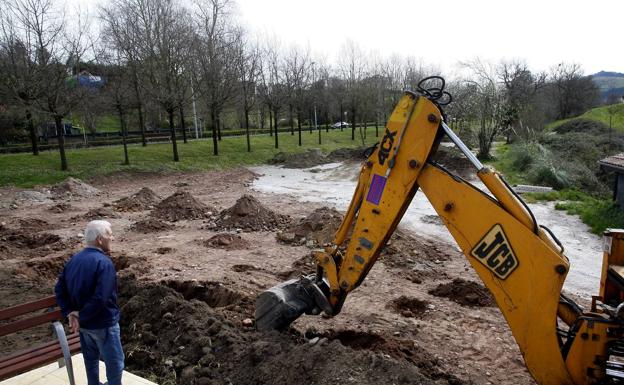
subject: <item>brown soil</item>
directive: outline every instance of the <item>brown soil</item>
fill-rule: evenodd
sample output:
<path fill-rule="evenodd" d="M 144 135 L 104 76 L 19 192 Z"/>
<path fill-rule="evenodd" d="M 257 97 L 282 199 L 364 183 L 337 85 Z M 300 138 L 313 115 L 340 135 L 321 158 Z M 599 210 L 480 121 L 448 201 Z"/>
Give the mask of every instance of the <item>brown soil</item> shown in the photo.
<path fill-rule="evenodd" d="M 282 165 L 286 168 L 308 168 L 323 164 L 342 161 L 353 160 L 364 160 L 366 148 L 345 148 L 335 150 L 326 155 L 322 153 L 319 149 L 311 149 L 305 152 L 296 154 L 278 153 L 271 159 L 269 161 L 270 164 Z"/>
<path fill-rule="evenodd" d="M 209 218 L 217 212 L 216 208 L 203 204 L 196 199 L 187 191 L 178 191 L 160 202 L 150 214 L 154 217 L 174 222 L 182 220 L 188 220 Z"/>
<path fill-rule="evenodd" d="M 163 231 L 172 230 L 175 226 L 169 223 L 153 218 L 147 218 L 134 223 L 130 228 L 131 230 L 137 232 L 146 234 L 151 233 Z"/>
<path fill-rule="evenodd" d="M 99 207 L 101 208 L 92 209 L 90 210 L 82 216 L 83 219 L 92 220 L 108 219 L 115 218 L 119 218 L 119 215 L 109 207 Z"/>
<path fill-rule="evenodd" d="M 46 221 L 41 219 L 35 218 L 24 218 L 19 220 L 19 224 L 21 229 L 27 231 L 36 232 L 53 229 L 55 226 Z"/>
<path fill-rule="evenodd" d="M 322 207 L 315 210 L 309 215 L 288 229 L 282 232 L 278 232 L 277 236 L 279 240 L 288 243 L 305 243 L 310 241 L 315 245 L 322 246 L 331 243 L 337 230 L 341 224 L 343 216 L 335 209 L 326 207 Z"/>
<path fill-rule="evenodd" d="M 143 211 L 153 209 L 156 204 L 162 199 L 151 190 L 149 187 L 144 187 L 135 194 L 118 200 L 113 203 L 115 210 L 123 212 L 130 212 Z"/>
<path fill-rule="evenodd" d="M 46 233 L 37 233 L 32 231 L 19 229 L 11 229 L 4 227 L 0 229 L 0 259 L 21 258 L 26 258 L 32 256 L 39 256 L 49 254 L 50 252 L 63 249 L 67 244 L 61 242 L 62 238 L 56 234 Z"/>
<path fill-rule="evenodd" d="M 398 342 L 379 337 L 369 343 L 364 335 L 358 336 L 348 331 L 329 335 L 324 342 L 307 343 L 305 337 L 295 332 L 263 334 L 242 326 L 242 321 L 218 309 L 251 300 L 226 292 L 217 294 L 219 302 L 210 306 L 215 299 L 213 289 L 200 284 L 189 286 L 183 282 L 169 282 L 164 285 L 150 284 L 138 288 L 134 281 L 121 282 L 120 300 L 122 315 L 122 339 L 129 354 L 126 362 L 129 370 L 141 374 L 155 374 L 162 378 L 177 378 L 179 384 L 279 384 L 308 383 L 323 384 L 353 382 L 368 384 L 418 383 L 423 384 L 460 384 L 465 383 L 439 370 L 437 360 L 407 341 Z"/>
<path fill-rule="evenodd" d="M 405 317 L 412 317 L 421 318 L 427 310 L 427 305 L 430 304 L 426 301 L 416 298 L 404 296 L 401 296 L 388 303 L 387 307 L 395 311 Z"/>
<path fill-rule="evenodd" d="M 496 306 L 496 302 L 490 292 L 482 285 L 473 281 L 467 281 L 460 278 L 456 278 L 452 282 L 438 285 L 435 289 L 430 290 L 429 293 L 435 296 L 448 298 L 455 302 L 465 306 Z"/>
<path fill-rule="evenodd" d="M 258 201 L 255 197 L 246 194 L 237 200 L 234 206 L 222 211 L 215 222 L 216 228 L 222 229 L 241 230 L 248 232 L 251 231 L 272 231 L 281 228 L 290 223 L 290 218 L 286 216 L 276 213 L 268 209 Z"/>
<path fill-rule="evenodd" d="M 235 250 L 246 249 L 250 247 L 250 243 L 239 235 L 235 234 L 227 233 L 220 233 L 211 237 L 211 238 L 204 242 L 204 245 L 208 247 L 221 248 L 229 250 Z"/>
<path fill-rule="evenodd" d="M 61 203 L 56 204 L 48 208 L 48 210 L 54 213 L 63 213 L 74 209 L 70 204 L 65 202 L 61 202 Z"/>
<path fill-rule="evenodd" d="M 363 385 L 415 383 L 534 384 L 524 366 L 521 354 L 500 312 L 496 307 L 461 307 L 450 299 L 428 293 L 439 285 L 460 277 L 474 281 L 479 280 L 465 257 L 452 245 L 405 231 L 397 231 L 364 282 L 349 295 L 340 314 L 332 318 L 305 316 L 298 319 L 287 332 L 262 334 L 247 326 L 253 318 L 254 299 L 258 293 L 288 278 L 314 272 L 315 266 L 310 248 L 297 243 L 283 244 L 270 227 L 240 234 L 250 247 L 242 249 L 206 247 L 202 243 L 223 231 L 215 225 L 216 217 L 178 222 L 174 228 L 165 220 L 149 216 L 169 229 L 156 233 L 139 231 L 144 213 L 120 211 L 117 218 L 110 218 L 115 236 L 112 253 L 119 271 L 122 338 L 129 371 L 151 378 L 162 384 L 284 384 L 298 383 L 325 384 L 358 382 Z M 242 169 L 168 175 L 148 174 L 115 174 L 89 183 L 105 193 L 91 199 L 76 199 L 61 210 L 50 211 L 50 203 L 10 207 L 19 189 L 0 189 L 0 216 L 6 224 L 0 228 L 0 309 L 50 295 L 56 278 L 66 259 L 82 247 L 78 237 L 88 220 L 75 215 L 99 206 L 112 208 L 115 201 L 131 196 L 147 185 L 156 195 L 166 197 L 175 193 L 174 184 L 185 183 L 184 190 L 198 202 L 210 202 L 218 207 L 233 207 L 242 194 L 253 194 L 268 211 L 295 218 L 311 218 L 321 204 L 299 202 L 289 196 L 260 194 L 249 189 L 255 174 Z M 0 338 L 0 355 L 50 340 L 48 325 L 40 330 L 32 330 Z M 427 302 L 425 312 L 400 313 L 390 305 L 400 296 Z M 52 228 L 38 232 L 28 231 L 20 225 L 20 220 L 44 219 Z M 33 249 L 7 241 L 7 234 L 34 245 Z M 51 233 L 56 238 L 42 242 L 29 238 Z M 42 223 L 28 222 L 34 228 L 47 226 Z M 292 228 L 292 223 L 286 223 L 280 230 Z M 410 307 L 410 301 L 394 305 Z M 9 255 L 2 248 L 12 247 Z"/>
<path fill-rule="evenodd" d="M 432 160 L 458 175 L 466 179 L 470 179 L 475 177 L 477 171 L 467 158 L 455 147 L 451 148 L 440 146 L 432 158 Z"/>
<path fill-rule="evenodd" d="M 92 197 L 100 194 L 100 191 L 96 188 L 80 180 L 75 178 L 69 177 L 64 181 L 57 184 L 51 187 L 50 191 L 55 199 L 62 199 L 76 197 Z"/>

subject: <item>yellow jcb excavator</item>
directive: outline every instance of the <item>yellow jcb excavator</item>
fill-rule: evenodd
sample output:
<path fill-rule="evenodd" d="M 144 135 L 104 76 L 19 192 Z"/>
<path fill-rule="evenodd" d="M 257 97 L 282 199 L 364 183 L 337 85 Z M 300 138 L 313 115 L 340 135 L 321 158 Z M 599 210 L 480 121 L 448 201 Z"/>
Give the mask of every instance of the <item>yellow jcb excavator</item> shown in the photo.
<path fill-rule="evenodd" d="M 323 312 L 331 316 L 339 314 L 348 294 L 362 283 L 418 190 L 422 190 L 483 282 L 492 293 L 510 328 L 531 374 L 539 384 L 614 384 L 624 382 L 624 230 L 608 230 L 604 236 L 604 251 L 599 295 L 592 297 L 590 310 L 583 309 L 560 292 L 569 269 L 569 262 L 559 241 L 546 227 L 539 225 L 528 207 L 499 174 L 484 166 L 446 124 L 442 107 L 451 101 L 451 97 L 444 89 L 444 79 L 431 76 L 420 83 L 417 92 L 406 92 L 391 115 L 382 140 L 372 151 L 362 166 L 356 190 L 344 219 L 334 238 L 332 246 L 316 253 L 317 274 L 287 281 L 260 294 L 256 301 L 256 325 L 259 330 L 284 329 L 304 313 L 316 315 Z M 430 160 L 444 135 L 448 136 L 476 168 L 476 174 L 491 194 L 484 192 Z"/>

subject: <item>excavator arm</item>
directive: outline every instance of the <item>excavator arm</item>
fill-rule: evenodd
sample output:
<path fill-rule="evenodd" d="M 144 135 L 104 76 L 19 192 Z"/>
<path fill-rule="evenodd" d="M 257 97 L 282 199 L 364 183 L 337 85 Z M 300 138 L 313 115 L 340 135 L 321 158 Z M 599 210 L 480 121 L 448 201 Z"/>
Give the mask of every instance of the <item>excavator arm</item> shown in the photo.
<path fill-rule="evenodd" d="M 417 191 L 422 190 L 485 285 L 490 290 L 507 322 L 522 353 L 527 367 L 539 384 L 582 384 L 605 380 L 605 365 L 595 362 L 597 356 L 608 358 L 607 341 L 613 342 L 616 337 L 606 335 L 616 321 L 600 312 L 584 313 L 560 293 L 570 265 L 560 244 L 547 229 L 539 226 L 529 209 L 497 173 L 482 165 L 444 122 L 444 116 L 437 101 L 442 95 L 443 86 L 421 94 L 408 92 L 401 99 L 389 119 L 383 138 L 363 165 L 353 198 L 331 247 L 315 253 L 317 264 L 317 274 L 289 281 L 260 294 L 256 302 L 256 326 L 262 330 L 284 328 L 304 313 L 338 315 L 349 293 L 362 283 L 395 229 Z M 470 160 L 476 169 L 476 174 L 490 193 L 484 192 L 430 160 L 444 135 L 448 136 Z M 586 348 L 575 334 L 589 325 L 597 330 L 604 326 L 598 337 L 604 339 Z M 569 331 L 564 342 L 557 325 L 558 315 Z"/>

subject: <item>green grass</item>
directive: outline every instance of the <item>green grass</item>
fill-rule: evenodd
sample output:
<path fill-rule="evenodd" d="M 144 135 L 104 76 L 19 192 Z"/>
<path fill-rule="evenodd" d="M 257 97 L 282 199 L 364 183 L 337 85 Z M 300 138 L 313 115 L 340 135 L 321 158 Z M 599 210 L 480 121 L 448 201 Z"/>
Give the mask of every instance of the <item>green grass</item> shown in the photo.
<path fill-rule="evenodd" d="M 106 175 L 117 172 L 150 172 L 163 173 L 196 171 L 229 168 L 241 165 L 255 165 L 264 163 L 278 152 L 301 152 L 311 148 L 320 148 L 324 153 L 338 148 L 362 146 L 362 142 L 356 130 L 356 140 L 352 142 L 350 130 L 341 131 L 335 130 L 328 133 L 322 130 L 322 145 L 318 145 L 318 132 L 302 132 L 303 146 L 299 147 L 297 141 L 297 135 L 283 134 L 279 135 L 280 149 L 274 149 L 274 138 L 270 136 L 252 136 L 251 141 L 252 152 L 246 152 L 246 137 L 224 138 L 219 144 L 219 156 L 213 156 L 212 140 L 189 141 L 186 145 L 179 139 L 178 146 L 180 162 L 173 162 L 171 143 L 161 144 L 151 144 L 146 147 L 135 145 L 129 146 L 130 166 L 123 166 L 123 146 L 116 146 L 68 150 L 67 155 L 69 171 L 65 172 L 60 170 L 60 157 L 58 151 L 41 152 L 39 156 L 24 153 L 16 154 L 0 155 L 0 186 L 14 185 L 20 187 L 28 187 L 56 183 L 70 176 L 86 179 L 93 176 Z M 369 129 L 366 145 L 371 145 L 379 139 L 374 137 L 374 130 Z"/>
<path fill-rule="evenodd" d="M 559 202 L 554 207 L 559 210 L 565 210 L 568 214 L 580 216 L 583 222 L 590 226 L 593 233 L 600 234 L 607 228 L 624 228 L 624 211 L 613 202 L 609 200 L 602 200 L 589 197 L 579 201 L 571 201 Z"/>
<path fill-rule="evenodd" d="M 610 117 L 609 108 L 614 108 L 615 112 L 612 117 L 611 123 L 613 128 L 621 132 L 624 132 L 624 103 L 611 106 L 605 106 L 592 109 L 577 117 L 573 118 L 560 120 L 552 122 L 546 125 L 546 129 L 550 131 L 571 120 L 580 118 L 598 121 L 603 123 L 608 126 Z"/>

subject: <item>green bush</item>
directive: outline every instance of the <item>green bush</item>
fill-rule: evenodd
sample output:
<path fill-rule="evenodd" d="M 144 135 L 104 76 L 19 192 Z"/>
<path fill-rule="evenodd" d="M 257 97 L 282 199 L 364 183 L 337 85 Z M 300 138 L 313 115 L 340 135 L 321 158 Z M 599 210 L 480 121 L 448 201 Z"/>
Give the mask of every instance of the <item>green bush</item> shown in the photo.
<path fill-rule="evenodd" d="M 564 170 L 556 169 L 553 166 L 546 164 L 536 166 L 529 175 L 530 182 L 537 185 L 548 186 L 552 187 L 557 190 L 560 190 L 571 186 L 571 181 L 569 176 Z"/>
<path fill-rule="evenodd" d="M 511 160 L 512 167 L 519 171 L 527 171 L 533 165 L 542 163 L 548 159 L 549 153 L 541 144 L 535 143 L 527 143 L 525 142 L 512 147 L 508 154 Z"/>

